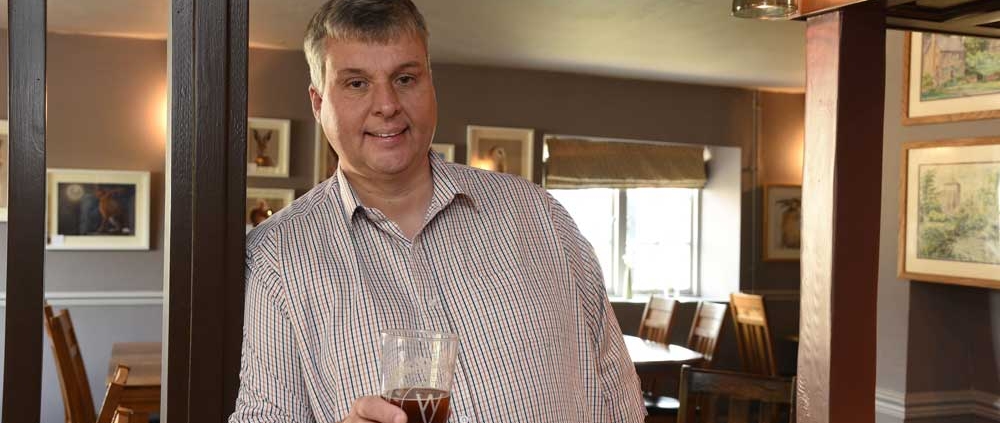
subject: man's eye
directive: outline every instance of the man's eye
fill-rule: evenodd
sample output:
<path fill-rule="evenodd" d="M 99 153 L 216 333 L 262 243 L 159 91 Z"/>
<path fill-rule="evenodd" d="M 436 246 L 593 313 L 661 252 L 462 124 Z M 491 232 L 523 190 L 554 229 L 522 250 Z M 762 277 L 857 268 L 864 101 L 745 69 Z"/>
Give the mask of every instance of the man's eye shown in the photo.
<path fill-rule="evenodd" d="M 416 78 L 412 76 L 408 75 L 403 75 L 403 76 L 398 77 L 397 82 L 402 85 L 409 85 L 413 84 L 416 80 Z"/>
<path fill-rule="evenodd" d="M 361 89 L 366 87 L 367 86 L 367 82 L 362 80 L 352 80 L 347 83 L 348 87 L 355 89 Z"/>

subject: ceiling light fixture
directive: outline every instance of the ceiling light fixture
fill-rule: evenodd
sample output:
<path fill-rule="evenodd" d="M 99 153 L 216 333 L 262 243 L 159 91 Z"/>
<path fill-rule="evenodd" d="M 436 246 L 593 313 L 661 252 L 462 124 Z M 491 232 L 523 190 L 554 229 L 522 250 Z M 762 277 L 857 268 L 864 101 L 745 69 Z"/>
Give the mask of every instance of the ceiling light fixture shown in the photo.
<path fill-rule="evenodd" d="M 772 20 L 779 19 L 787 19 L 798 11 L 798 0 L 733 0 L 732 7 L 732 16 L 743 18 Z"/>

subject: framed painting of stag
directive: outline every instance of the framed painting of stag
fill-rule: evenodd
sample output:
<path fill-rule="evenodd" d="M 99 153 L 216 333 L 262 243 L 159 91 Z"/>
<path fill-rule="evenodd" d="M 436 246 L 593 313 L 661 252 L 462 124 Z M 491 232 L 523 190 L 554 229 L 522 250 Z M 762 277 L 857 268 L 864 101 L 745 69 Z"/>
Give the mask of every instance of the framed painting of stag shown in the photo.
<path fill-rule="evenodd" d="M 92 170 L 77 169 L 48 169 L 47 174 L 47 223 L 46 248 L 52 250 L 148 250 L 150 233 L 150 173 L 141 171 Z"/>

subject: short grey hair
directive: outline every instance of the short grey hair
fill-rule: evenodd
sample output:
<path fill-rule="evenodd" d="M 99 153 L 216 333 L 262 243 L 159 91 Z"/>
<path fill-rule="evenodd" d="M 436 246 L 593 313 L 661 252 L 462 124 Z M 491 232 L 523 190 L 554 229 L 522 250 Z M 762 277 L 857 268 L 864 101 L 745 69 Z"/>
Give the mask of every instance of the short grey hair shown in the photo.
<path fill-rule="evenodd" d="M 322 90 L 325 77 L 326 42 L 330 39 L 339 40 L 351 40 L 372 43 L 386 44 L 404 36 L 412 34 L 421 37 L 426 45 L 429 34 L 423 17 L 411 0 L 330 0 L 322 5 L 310 21 L 305 35 L 304 50 L 310 70 L 311 83 L 317 90 Z"/>

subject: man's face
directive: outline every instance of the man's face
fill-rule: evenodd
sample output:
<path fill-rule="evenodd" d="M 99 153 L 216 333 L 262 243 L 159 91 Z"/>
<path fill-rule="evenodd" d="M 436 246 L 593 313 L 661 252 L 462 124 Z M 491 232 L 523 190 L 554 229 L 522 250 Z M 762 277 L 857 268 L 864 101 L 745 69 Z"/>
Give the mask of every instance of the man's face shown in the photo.
<path fill-rule="evenodd" d="M 338 155 L 341 165 L 345 170 L 369 178 L 386 179 L 416 171 L 427 166 L 429 145 L 432 141 L 437 121 L 437 103 L 427 59 L 427 47 L 418 36 L 403 36 L 385 45 L 348 40 L 328 40 L 326 46 L 326 75 L 322 87 L 309 87 L 313 112 Z"/>

